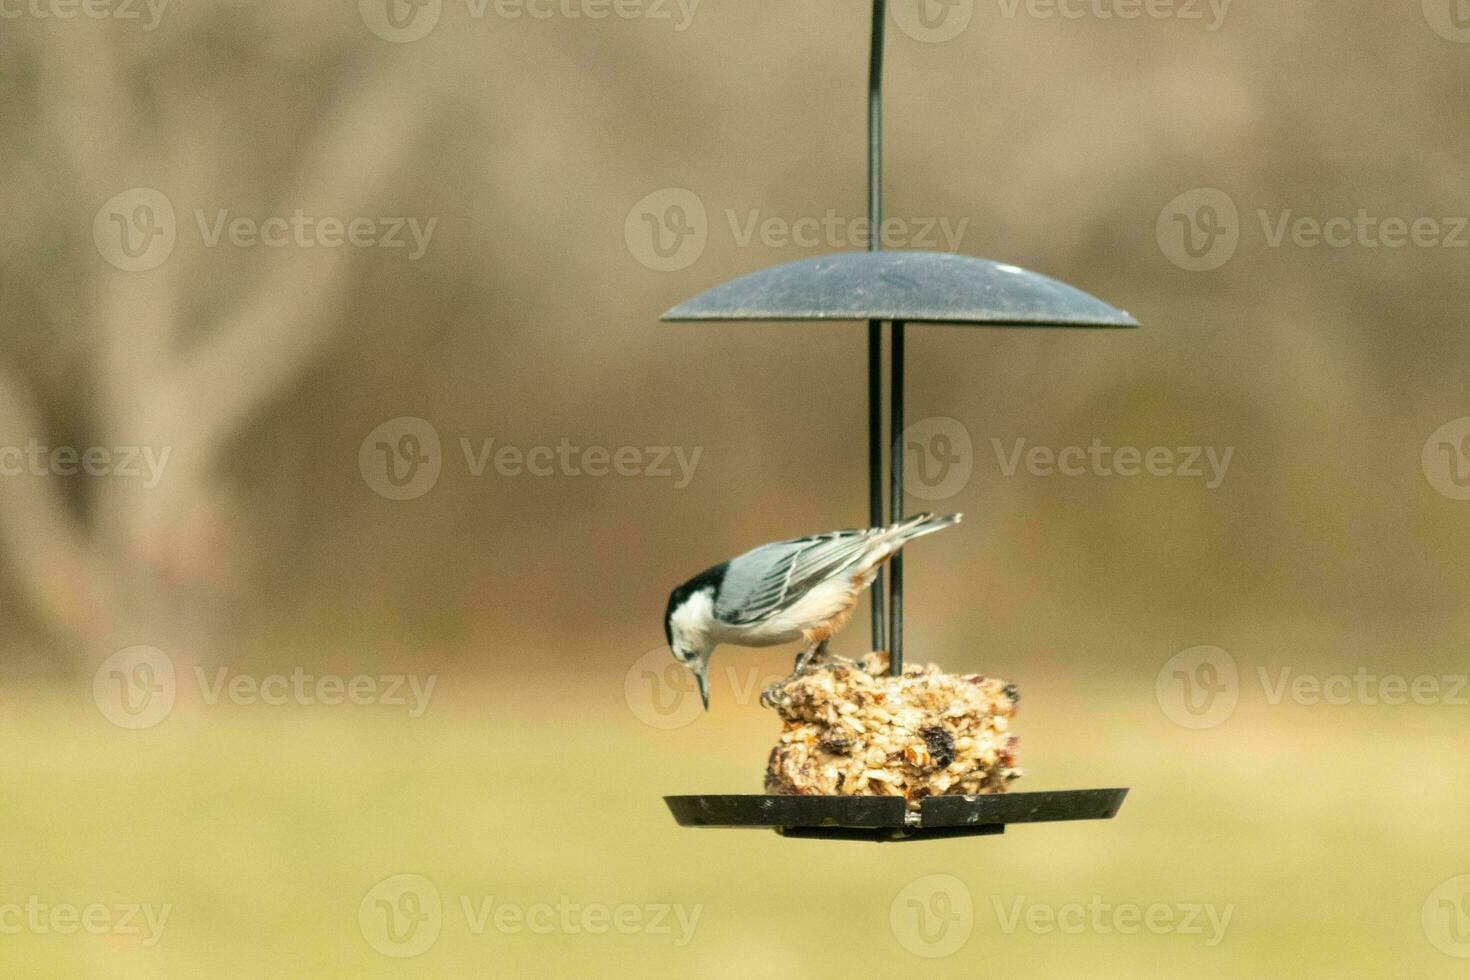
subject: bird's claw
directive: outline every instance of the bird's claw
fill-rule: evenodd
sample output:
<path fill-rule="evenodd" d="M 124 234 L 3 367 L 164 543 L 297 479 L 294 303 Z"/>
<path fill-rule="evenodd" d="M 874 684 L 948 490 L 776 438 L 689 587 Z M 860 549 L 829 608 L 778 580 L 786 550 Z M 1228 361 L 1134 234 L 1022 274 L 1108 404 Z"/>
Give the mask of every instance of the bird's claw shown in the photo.
<path fill-rule="evenodd" d="M 826 640 L 814 646 L 802 651 L 797 655 L 791 673 L 778 682 L 763 689 L 759 699 L 761 706 L 767 708 L 778 708 L 789 701 L 789 697 L 783 694 L 783 689 L 796 680 L 817 670 L 832 666 L 826 658 L 828 644 Z"/>

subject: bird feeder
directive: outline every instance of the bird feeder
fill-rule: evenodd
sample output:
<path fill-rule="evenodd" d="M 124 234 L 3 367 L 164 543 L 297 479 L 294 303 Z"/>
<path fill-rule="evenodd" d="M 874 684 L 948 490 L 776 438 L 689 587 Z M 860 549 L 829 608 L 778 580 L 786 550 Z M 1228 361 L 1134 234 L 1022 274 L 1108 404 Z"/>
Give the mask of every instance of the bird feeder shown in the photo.
<path fill-rule="evenodd" d="M 882 79 L 886 0 L 874 0 L 868 94 L 868 250 L 809 258 L 772 267 L 725 282 L 668 310 L 661 318 L 665 322 L 849 321 L 867 324 L 869 523 L 876 527 L 904 517 L 903 465 L 905 342 L 909 325 L 932 324 L 970 327 L 1123 329 L 1139 327 L 1134 317 L 1078 289 L 1014 265 L 950 253 L 881 250 L 882 188 Z M 1123 804 L 1126 788 L 1064 791 L 935 796 L 922 799 L 918 813 L 907 810 L 904 798 L 893 796 L 696 795 L 664 798 L 679 825 L 691 827 L 765 827 L 789 837 L 888 841 L 995 835 L 1012 823 L 1112 818 Z M 881 571 L 871 589 L 871 648 L 888 651 L 890 673 L 900 675 L 903 667 L 903 553 L 890 560 L 887 588 Z M 882 359 L 885 324 L 889 343 L 888 516 L 884 517 Z"/>

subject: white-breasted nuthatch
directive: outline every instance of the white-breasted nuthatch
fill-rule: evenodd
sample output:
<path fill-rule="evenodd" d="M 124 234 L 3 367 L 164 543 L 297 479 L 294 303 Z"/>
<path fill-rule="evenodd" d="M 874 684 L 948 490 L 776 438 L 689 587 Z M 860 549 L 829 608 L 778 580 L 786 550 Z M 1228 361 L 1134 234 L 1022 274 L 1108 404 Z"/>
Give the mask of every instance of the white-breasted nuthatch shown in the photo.
<path fill-rule="evenodd" d="M 693 672 L 706 710 L 709 702 L 708 664 L 713 650 L 722 643 L 751 647 L 773 646 L 801 639 L 808 645 L 797 658 L 798 671 L 824 652 L 829 639 L 846 624 L 861 594 L 872 584 L 880 567 L 909 541 L 961 522 L 960 513 L 938 518 L 926 512 L 887 527 L 847 530 L 766 544 L 700 573 L 670 593 L 664 627 L 672 655 Z"/>

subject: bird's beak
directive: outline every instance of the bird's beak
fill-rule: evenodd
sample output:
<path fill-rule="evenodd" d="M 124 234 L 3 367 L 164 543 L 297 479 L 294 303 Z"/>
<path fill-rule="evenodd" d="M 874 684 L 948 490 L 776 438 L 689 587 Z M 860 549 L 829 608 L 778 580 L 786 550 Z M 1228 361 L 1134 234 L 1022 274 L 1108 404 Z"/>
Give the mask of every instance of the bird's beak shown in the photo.
<path fill-rule="evenodd" d="M 704 709 L 708 710 L 709 700 L 708 660 L 700 660 L 691 667 L 697 682 Z"/>

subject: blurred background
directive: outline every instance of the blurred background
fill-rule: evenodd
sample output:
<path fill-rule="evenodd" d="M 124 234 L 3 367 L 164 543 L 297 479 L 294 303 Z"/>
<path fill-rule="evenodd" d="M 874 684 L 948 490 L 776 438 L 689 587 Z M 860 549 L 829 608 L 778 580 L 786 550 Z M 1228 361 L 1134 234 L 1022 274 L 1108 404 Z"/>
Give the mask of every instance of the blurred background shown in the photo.
<path fill-rule="evenodd" d="M 765 541 L 860 524 L 866 519 L 864 331 L 852 324 L 659 325 L 661 311 L 723 280 L 788 260 L 863 247 L 868 5 L 629 0 L 367 0 L 337 3 L 0 0 L 0 849 L 0 963 L 6 976 L 824 975 L 927 970 L 959 976 L 1461 976 L 1470 952 L 1465 588 L 1470 584 L 1467 220 L 1470 11 L 1458 0 L 1272 5 L 1118 0 L 895 0 L 889 25 L 886 136 L 890 247 L 950 250 L 1011 262 L 1074 284 L 1136 315 L 1142 331 L 910 330 L 911 509 L 964 510 L 964 525 L 916 546 L 908 563 L 908 657 L 1016 682 L 1025 790 L 1131 786 L 1114 822 L 1013 827 L 1004 837 L 883 847 L 676 828 L 662 793 L 757 792 L 778 721 L 755 698 L 794 651 L 717 653 L 708 715 L 661 645 L 667 591 L 700 569 Z M 848 656 L 866 650 L 866 610 L 834 644 Z"/>

